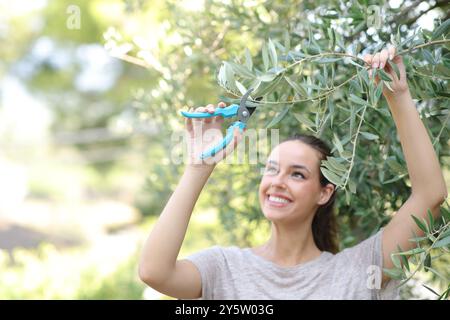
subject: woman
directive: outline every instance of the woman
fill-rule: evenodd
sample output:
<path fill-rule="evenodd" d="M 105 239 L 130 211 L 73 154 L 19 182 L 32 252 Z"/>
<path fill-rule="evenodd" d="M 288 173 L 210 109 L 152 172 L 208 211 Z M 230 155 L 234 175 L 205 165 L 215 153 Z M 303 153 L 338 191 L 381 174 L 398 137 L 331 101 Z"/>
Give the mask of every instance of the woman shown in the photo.
<path fill-rule="evenodd" d="M 411 182 L 411 195 L 398 211 L 388 225 L 369 238 L 355 246 L 338 253 L 334 236 L 335 224 L 332 212 L 336 187 L 321 174 L 320 161 L 330 154 L 329 148 L 319 139 L 309 136 L 297 136 L 281 143 L 272 150 L 259 189 L 260 205 L 265 217 L 271 221 L 271 237 L 265 244 L 254 248 L 222 247 L 216 246 L 201 251 L 181 260 L 177 259 L 193 208 L 201 191 L 214 168 L 214 163 L 192 163 L 188 165 L 178 185 L 145 243 L 139 267 L 140 278 L 150 286 L 164 294 L 181 299 L 367 299 L 398 298 L 398 291 L 394 282 L 382 273 L 382 268 L 393 268 L 390 254 L 396 252 L 398 245 L 405 250 L 413 248 L 415 243 L 408 241 L 414 231 L 418 235 L 423 234 L 411 218 L 412 214 L 425 218 L 428 209 L 438 218 L 440 206 L 447 196 L 446 186 L 435 152 L 409 92 L 404 65 L 400 56 L 395 56 L 395 48 L 390 48 L 374 55 L 365 55 L 364 60 L 373 68 L 383 69 L 392 77 L 391 87 L 393 91 L 383 87 L 383 94 L 386 98 L 396 126 L 406 161 Z M 187 127 L 192 142 L 200 138 L 196 127 L 220 129 L 223 118 L 217 117 L 204 120 L 187 120 Z M 216 156 L 216 161 L 230 153 L 241 137 L 236 133 L 234 146 Z M 400 69 L 400 80 L 387 63 L 388 59 L 392 60 Z M 196 108 L 198 112 L 214 112 L 214 106 Z M 192 153 L 192 159 L 197 159 L 200 151 Z"/>

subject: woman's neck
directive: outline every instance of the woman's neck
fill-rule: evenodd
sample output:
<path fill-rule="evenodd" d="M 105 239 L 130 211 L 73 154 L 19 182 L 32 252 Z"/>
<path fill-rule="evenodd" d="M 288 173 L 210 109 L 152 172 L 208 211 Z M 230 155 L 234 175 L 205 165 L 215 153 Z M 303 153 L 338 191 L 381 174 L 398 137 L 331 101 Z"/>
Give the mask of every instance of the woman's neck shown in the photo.
<path fill-rule="evenodd" d="M 294 266 L 314 259 L 320 256 L 321 252 L 315 244 L 310 223 L 295 227 L 272 223 L 272 231 L 270 239 L 266 243 L 261 246 L 254 248 L 253 252 L 260 256 L 281 266 Z"/>

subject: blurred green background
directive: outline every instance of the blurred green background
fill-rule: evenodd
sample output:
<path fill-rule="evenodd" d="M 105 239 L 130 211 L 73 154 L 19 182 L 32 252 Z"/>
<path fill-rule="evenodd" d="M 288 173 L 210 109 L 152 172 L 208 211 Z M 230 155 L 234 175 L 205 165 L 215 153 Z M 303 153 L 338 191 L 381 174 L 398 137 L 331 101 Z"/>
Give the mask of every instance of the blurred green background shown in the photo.
<path fill-rule="evenodd" d="M 26 0 L 8 1 L 0 0 L 0 280 L 0 299 L 172 299 L 144 286 L 137 277 L 137 261 L 140 249 L 152 226 L 177 182 L 184 166 L 171 162 L 172 134 L 181 131 L 183 123 L 177 113 L 180 108 L 216 103 L 223 92 L 215 79 L 221 62 L 241 54 L 246 47 L 255 55 L 260 50 L 262 41 L 283 27 L 286 19 L 302 19 L 298 14 L 300 7 L 313 12 L 316 7 L 328 5 L 326 1 L 209 1 L 205 0 L 155 1 L 132 0 L 122 1 L 97 0 L 87 1 Z M 225 169 L 220 167 L 211 179 L 196 208 L 181 252 L 183 256 L 215 244 L 247 246 L 262 242 L 268 234 L 268 225 L 259 212 L 255 183 L 259 178 L 258 167 L 246 165 L 237 165 Z M 371 227 L 343 215 L 342 247 L 349 246 L 366 237 L 385 220 L 385 215 L 370 219 Z M 445 16 L 445 9 L 437 5 L 435 9 L 418 11 L 416 20 L 410 22 L 432 30 L 434 19 Z M 419 286 L 411 286 L 403 297 L 430 297 L 430 293 Z M 410 1 L 386 1 L 388 7 L 399 10 L 410 6 Z M 270 111 L 262 119 L 266 124 L 276 113 Z M 360 1 L 367 8 L 369 1 Z M 445 176 L 448 182 L 448 163 Z"/>
<path fill-rule="evenodd" d="M 137 276 L 137 259 L 140 248 L 167 194 L 173 186 L 159 170 L 167 170 L 168 180 L 177 178 L 173 168 L 166 168 L 163 162 L 165 151 L 157 125 L 147 117 L 140 117 L 138 108 L 134 105 L 137 95 L 150 92 L 161 81 L 159 72 L 129 63 L 112 56 L 107 48 L 109 36 L 115 37 L 115 28 L 130 34 L 140 31 L 135 41 L 152 50 L 165 40 L 165 27 L 173 16 L 163 2 L 151 2 L 144 8 L 125 1 L 0 1 L 0 66 L 1 88 L 0 119 L 0 299 L 158 299 L 163 297 L 140 282 Z M 202 241 L 201 230 L 208 230 L 217 224 L 212 217 L 202 218 L 198 214 L 192 227 L 200 230 L 187 239 L 184 252 L 207 246 L 210 242 Z M 191 103 L 205 93 L 200 89 L 192 90 Z M 146 189 L 146 178 L 159 185 L 154 189 Z M 155 112 L 161 112 L 161 105 L 151 105 Z M 175 109 L 171 109 L 171 118 L 176 120 Z"/>

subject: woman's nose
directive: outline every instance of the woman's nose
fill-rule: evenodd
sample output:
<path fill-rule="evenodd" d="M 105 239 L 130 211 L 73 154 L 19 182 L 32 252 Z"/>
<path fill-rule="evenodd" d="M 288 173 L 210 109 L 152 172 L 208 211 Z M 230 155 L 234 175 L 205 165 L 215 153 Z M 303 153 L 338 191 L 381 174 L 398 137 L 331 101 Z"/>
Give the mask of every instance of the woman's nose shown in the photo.
<path fill-rule="evenodd" d="M 280 172 L 273 176 L 271 181 L 270 186 L 273 187 L 285 188 L 286 186 L 284 179 L 285 179 L 283 174 Z"/>

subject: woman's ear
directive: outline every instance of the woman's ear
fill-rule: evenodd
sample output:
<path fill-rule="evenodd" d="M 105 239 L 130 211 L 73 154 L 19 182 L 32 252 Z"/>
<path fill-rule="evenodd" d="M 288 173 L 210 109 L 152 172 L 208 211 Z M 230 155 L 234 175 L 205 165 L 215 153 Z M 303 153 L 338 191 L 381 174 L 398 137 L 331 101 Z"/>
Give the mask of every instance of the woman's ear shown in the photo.
<path fill-rule="evenodd" d="M 334 190 L 335 192 L 335 187 L 333 184 L 329 183 L 327 185 L 321 188 L 321 193 L 320 198 L 318 203 L 319 205 L 323 205 L 327 203 L 333 194 Z"/>

